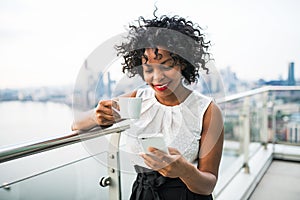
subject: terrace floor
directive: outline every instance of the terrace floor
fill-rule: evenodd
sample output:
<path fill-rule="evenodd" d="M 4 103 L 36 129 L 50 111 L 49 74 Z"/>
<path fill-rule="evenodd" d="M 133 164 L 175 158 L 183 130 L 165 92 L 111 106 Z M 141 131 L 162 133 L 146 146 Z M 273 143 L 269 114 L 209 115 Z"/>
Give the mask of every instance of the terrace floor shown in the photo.
<path fill-rule="evenodd" d="M 294 162 L 278 160 L 273 160 L 270 166 L 253 192 L 248 200 L 256 200 L 265 199 L 280 200 L 284 199 L 293 200 L 298 200 L 300 196 L 300 162 Z"/>

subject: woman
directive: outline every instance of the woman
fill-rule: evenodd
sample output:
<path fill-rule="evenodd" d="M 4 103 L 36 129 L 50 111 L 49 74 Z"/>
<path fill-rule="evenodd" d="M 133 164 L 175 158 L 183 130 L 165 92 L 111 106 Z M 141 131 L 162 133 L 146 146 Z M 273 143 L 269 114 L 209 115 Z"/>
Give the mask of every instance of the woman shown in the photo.
<path fill-rule="evenodd" d="M 190 89 L 186 86 L 197 81 L 200 69 L 210 71 L 206 66 L 209 56 L 207 50 L 209 43 L 204 43 L 204 36 L 201 29 L 192 22 L 177 16 L 170 17 L 166 16 L 156 17 L 154 13 L 154 19 L 139 18 L 137 25 L 131 25 L 127 40 L 115 48 L 124 59 L 123 70 L 131 77 L 137 74 L 141 76 L 146 83 L 148 87 L 136 90 L 126 96 L 143 98 L 141 118 L 135 122 L 127 132 L 128 140 L 128 145 L 133 154 L 137 157 L 134 162 L 136 170 L 138 174 L 132 189 L 131 200 L 143 199 L 212 199 L 212 193 L 217 182 L 219 166 L 221 158 L 223 145 L 223 124 L 221 111 L 211 98 L 205 96 L 196 91 Z M 112 107 L 114 102 L 110 100 L 101 100 L 88 119 L 73 124 L 73 130 L 90 128 L 96 125 L 109 126 L 118 121 Z M 148 149 L 149 153 L 142 153 L 136 136 L 142 133 L 159 133 L 163 133 L 170 154 L 151 147 Z"/>

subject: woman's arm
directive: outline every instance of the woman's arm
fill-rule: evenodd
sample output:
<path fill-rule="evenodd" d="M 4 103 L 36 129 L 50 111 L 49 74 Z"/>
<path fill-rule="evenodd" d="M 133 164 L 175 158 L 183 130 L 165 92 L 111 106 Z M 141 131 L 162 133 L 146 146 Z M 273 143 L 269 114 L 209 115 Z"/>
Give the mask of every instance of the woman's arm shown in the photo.
<path fill-rule="evenodd" d="M 200 148 L 198 165 L 198 169 L 191 163 L 181 156 L 180 152 L 177 149 L 169 147 L 170 156 L 154 148 L 149 148 L 149 151 L 153 153 L 153 155 L 147 154 L 140 155 L 143 157 L 146 164 L 153 169 L 156 170 L 164 176 L 174 178 L 179 177 L 192 192 L 204 195 L 208 195 L 212 193 L 217 181 L 219 166 L 222 154 L 224 133 L 223 130 L 223 122 L 222 115 L 218 107 L 213 103 L 211 103 L 204 116 L 202 134 L 200 142 Z"/>
<path fill-rule="evenodd" d="M 192 165 L 184 165 L 186 166 L 184 175 L 180 177 L 190 190 L 196 193 L 205 194 L 211 194 L 213 191 L 217 181 L 218 177 L 219 166 L 222 154 L 223 147 L 224 133 L 223 118 L 220 110 L 215 103 L 211 103 L 206 112 L 204 116 L 203 123 L 203 127 L 202 134 L 200 142 L 200 147 L 198 165 L 198 170 Z"/>
<path fill-rule="evenodd" d="M 120 120 L 119 116 L 117 113 L 113 111 L 112 107 L 117 107 L 116 103 L 112 100 L 100 100 L 95 109 L 89 110 L 89 111 L 76 114 L 75 120 L 74 121 L 71 127 L 72 130 L 87 130 L 92 128 L 96 126 L 103 126 L 107 127 L 112 125 Z M 133 92 L 121 96 L 135 97 L 136 93 L 136 91 Z"/>

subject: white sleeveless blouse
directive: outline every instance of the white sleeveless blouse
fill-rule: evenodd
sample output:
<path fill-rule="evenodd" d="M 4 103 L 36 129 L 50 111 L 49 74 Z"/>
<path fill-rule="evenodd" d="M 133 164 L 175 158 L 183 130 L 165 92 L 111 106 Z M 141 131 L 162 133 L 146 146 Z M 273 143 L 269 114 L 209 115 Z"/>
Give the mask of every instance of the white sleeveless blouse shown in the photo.
<path fill-rule="evenodd" d="M 143 160 L 138 154 L 143 151 L 137 139 L 140 134 L 150 134 L 163 133 L 167 147 L 168 146 L 178 149 L 185 159 L 192 163 L 197 159 L 199 148 L 199 141 L 201 137 L 203 117 L 205 112 L 212 100 L 212 98 L 203 95 L 196 91 L 193 91 L 181 104 L 174 106 L 166 106 L 157 101 L 155 95 L 155 91 L 151 88 L 138 89 L 136 96 L 138 97 L 142 97 L 142 110 L 140 119 L 131 121 L 130 128 L 124 132 L 126 136 L 126 142 L 127 150 L 131 155 L 131 163 L 150 168 L 145 165 Z"/>

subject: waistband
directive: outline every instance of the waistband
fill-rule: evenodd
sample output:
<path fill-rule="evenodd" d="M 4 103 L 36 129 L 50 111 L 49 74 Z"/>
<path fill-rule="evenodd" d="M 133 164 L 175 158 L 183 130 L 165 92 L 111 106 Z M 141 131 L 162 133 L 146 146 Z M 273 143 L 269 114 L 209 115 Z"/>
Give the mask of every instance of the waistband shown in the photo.
<path fill-rule="evenodd" d="M 191 199 L 212 200 L 212 195 L 206 196 L 193 193 L 187 189 L 186 185 L 182 182 L 180 178 L 170 178 L 162 176 L 159 172 L 136 165 L 134 167 L 136 172 L 138 173 L 135 181 L 133 185 L 132 192 L 130 200 L 160 200 L 164 199 L 164 194 L 167 188 L 174 188 L 177 192 L 181 193 L 182 192 L 186 194 L 184 195 L 179 194 L 178 198 L 184 200 Z"/>

